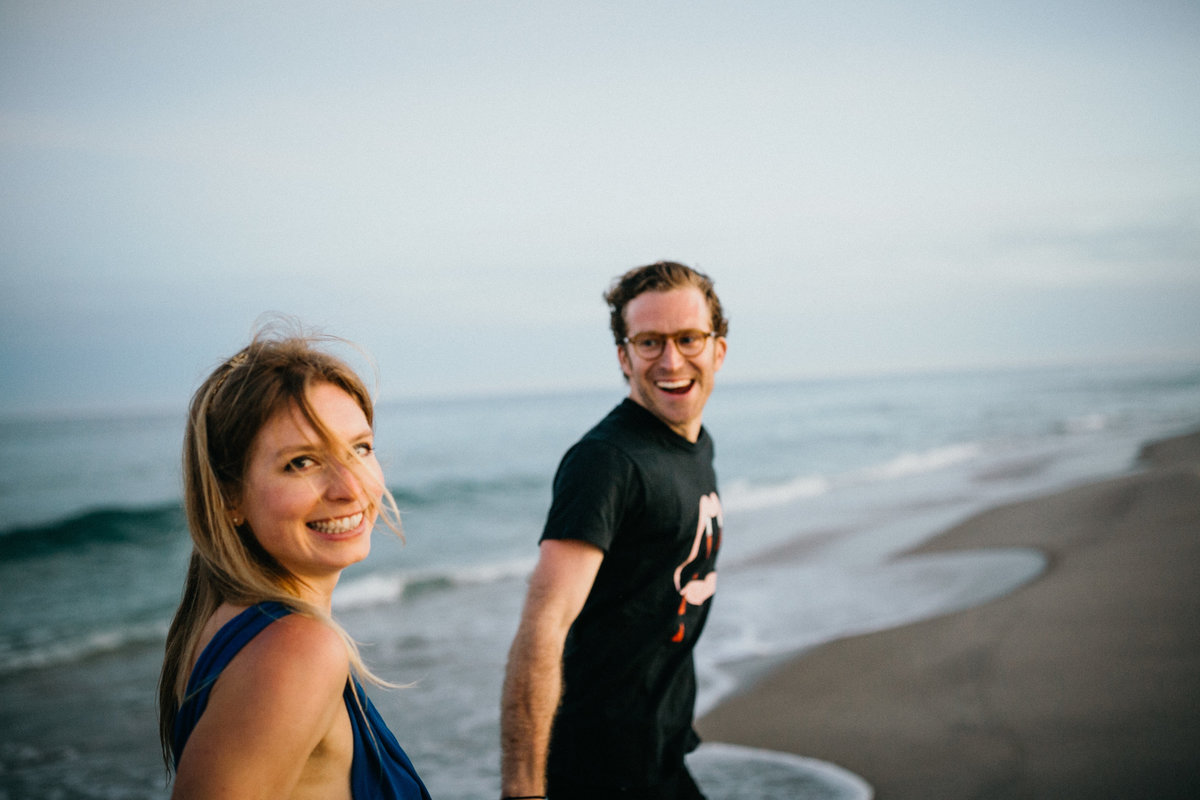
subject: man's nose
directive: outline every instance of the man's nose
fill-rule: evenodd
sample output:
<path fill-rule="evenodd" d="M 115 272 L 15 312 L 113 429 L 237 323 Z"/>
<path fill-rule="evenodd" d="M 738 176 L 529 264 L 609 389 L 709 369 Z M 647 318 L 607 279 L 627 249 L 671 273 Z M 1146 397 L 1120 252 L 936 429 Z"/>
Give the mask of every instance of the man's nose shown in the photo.
<path fill-rule="evenodd" d="M 660 361 L 664 362 L 668 365 L 680 364 L 686 361 L 686 357 L 681 352 L 675 339 L 669 337 L 665 340 L 663 351 L 659 358 Z"/>

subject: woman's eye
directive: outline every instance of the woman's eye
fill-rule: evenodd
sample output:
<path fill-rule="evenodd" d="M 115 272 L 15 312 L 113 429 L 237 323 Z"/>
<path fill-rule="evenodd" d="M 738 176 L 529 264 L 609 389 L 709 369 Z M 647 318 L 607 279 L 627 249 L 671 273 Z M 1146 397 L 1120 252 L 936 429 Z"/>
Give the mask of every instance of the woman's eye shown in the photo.
<path fill-rule="evenodd" d="M 308 456 L 300 456 L 290 460 L 285 467 L 285 471 L 301 471 L 315 464 L 315 460 Z"/>
<path fill-rule="evenodd" d="M 374 447 L 372 443 L 363 442 L 355 445 L 353 449 L 354 453 L 360 458 L 364 458 L 370 455 L 374 452 Z"/>

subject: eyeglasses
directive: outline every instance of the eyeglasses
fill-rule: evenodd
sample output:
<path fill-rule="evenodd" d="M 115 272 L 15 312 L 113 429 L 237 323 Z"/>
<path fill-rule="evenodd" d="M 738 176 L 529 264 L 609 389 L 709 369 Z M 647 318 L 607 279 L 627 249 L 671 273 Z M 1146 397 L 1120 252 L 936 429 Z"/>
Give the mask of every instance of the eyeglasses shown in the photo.
<path fill-rule="evenodd" d="M 667 340 L 673 341 L 680 354 L 686 357 L 693 357 L 699 355 L 705 349 L 708 339 L 715 338 L 716 333 L 689 329 L 670 334 L 647 332 L 624 338 L 623 343 L 631 345 L 635 353 L 643 359 L 652 360 L 661 356 L 664 351 Z"/>

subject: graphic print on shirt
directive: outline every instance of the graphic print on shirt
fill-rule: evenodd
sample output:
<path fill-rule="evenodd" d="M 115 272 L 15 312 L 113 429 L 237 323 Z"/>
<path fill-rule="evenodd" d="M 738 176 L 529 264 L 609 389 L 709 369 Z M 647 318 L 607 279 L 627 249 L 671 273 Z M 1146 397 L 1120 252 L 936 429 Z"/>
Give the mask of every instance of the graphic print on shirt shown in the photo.
<path fill-rule="evenodd" d="M 689 605 L 701 606 L 715 594 L 717 575 L 715 559 L 720 546 L 723 523 L 723 513 L 718 495 L 713 492 L 700 497 L 697 530 L 689 556 L 674 570 L 674 584 L 681 597 L 678 613 L 680 620 L 672 641 L 681 642 L 685 639 L 686 627 L 683 618 Z"/>

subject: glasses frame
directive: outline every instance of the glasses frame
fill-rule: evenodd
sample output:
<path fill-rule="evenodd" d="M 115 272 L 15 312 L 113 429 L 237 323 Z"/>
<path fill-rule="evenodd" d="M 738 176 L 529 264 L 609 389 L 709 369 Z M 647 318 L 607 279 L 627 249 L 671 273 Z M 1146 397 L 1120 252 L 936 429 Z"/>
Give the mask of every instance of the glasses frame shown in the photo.
<path fill-rule="evenodd" d="M 666 349 L 667 341 L 673 342 L 678 352 L 685 358 L 693 358 L 703 353 L 707 346 L 708 340 L 717 338 L 718 334 L 714 331 L 702 331 L 698 329 L 687 329 L 668 334 L 650 331 L 623 338 L 622 344 L 630 345 L 634 353 L 646 360 L 653 360 L 662 356 Z M 639 341 L 649 337 L 661 339 L 661 344 L 652 355 L 640 352 L 640 346 Z M 680 337 L 695 336 L 702 342 L 692 353 L 684 350 L 680 343 Z"/>

